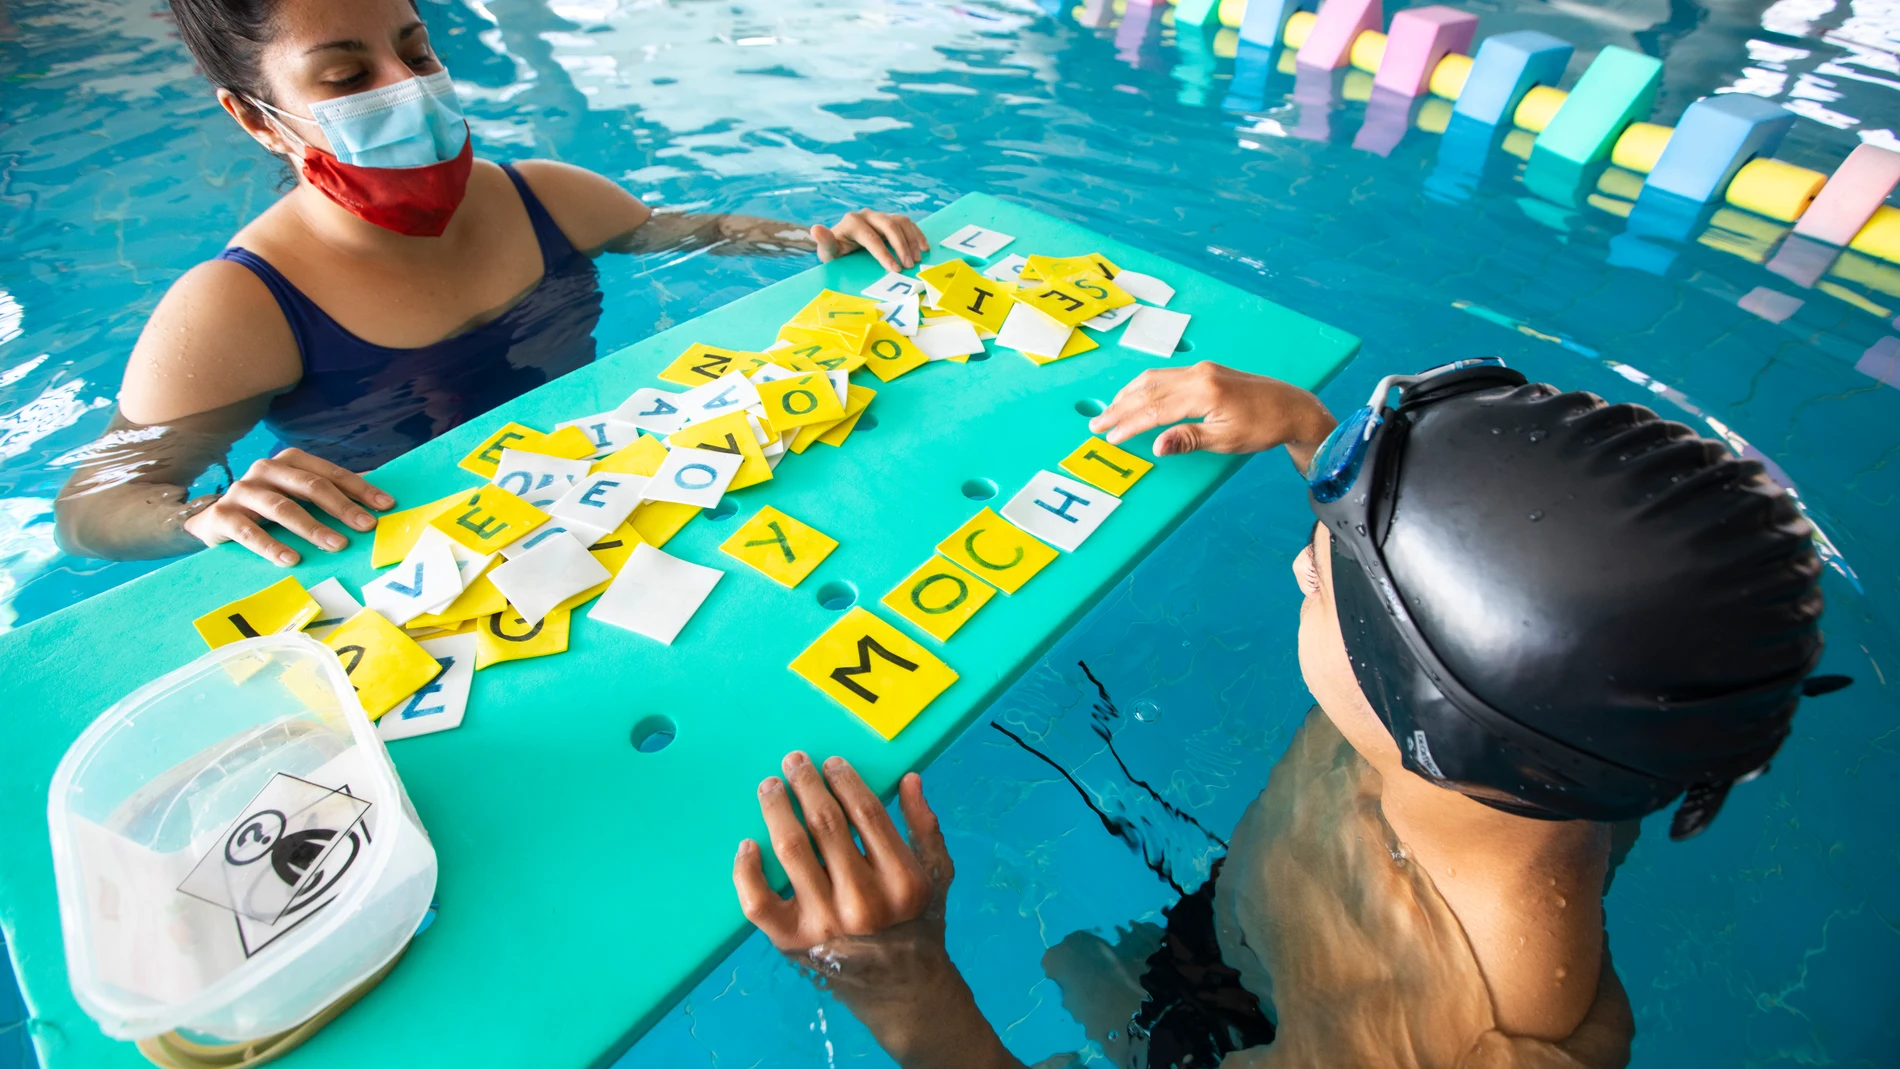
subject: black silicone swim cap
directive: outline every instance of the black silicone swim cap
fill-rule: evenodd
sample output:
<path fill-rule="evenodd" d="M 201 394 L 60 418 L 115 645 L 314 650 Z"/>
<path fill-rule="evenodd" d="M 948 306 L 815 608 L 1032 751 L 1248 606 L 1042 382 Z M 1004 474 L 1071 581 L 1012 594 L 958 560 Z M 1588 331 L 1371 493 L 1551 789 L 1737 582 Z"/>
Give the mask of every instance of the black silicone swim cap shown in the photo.
<path fill-rule="evenodd" d="M 1642 407 L 1530 384 L 1508 368 L 1479 368 L 1442 375 L 1409 391 L 1375 436 L 1359 480 L 1342 500 L 1313 506 L 1333 534 L 1333 588 L 1345 644 L 1362 690 L 1400 744 L 1407 768 L 1509 812 L 1560 819 L 1620 820 L 1654 812 L 1688 792 L 1671 836 L 1687 838 L 1712 820 L 1731 784 L 1762 769 L 1786 736 L 1803 682 L 1821 656 L 1819 566 L 1807 520 L 1760 466 Z"/>

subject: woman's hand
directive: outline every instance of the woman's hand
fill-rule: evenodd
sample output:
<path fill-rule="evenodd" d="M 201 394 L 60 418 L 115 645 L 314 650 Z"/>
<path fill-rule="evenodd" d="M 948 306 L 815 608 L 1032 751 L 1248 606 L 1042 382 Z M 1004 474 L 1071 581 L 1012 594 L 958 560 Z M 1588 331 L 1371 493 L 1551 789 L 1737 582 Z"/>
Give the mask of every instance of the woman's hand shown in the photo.
<path fill-rule="evenodd" d="M 1314 394 L 1280 380 L 1249 374 L 1204 361 L 1190 367 L 1151 369 L 1140 374 L 1118 393 L 1110 407 L 1090 421 L 1090 429 L 1114 445 L 1155 427 L 1174 424 L 1155 438 L 1152 450 L 1157 457 L 1202 450 L 1220 453 L 1254 453 L 1286 445 L 1295 464 L 1303 469 L 1336 422 Z"/>
<path fill-rule="evenodd" d="M 362 506 L 384 511 L 394 506 L 394 499 L 356 474 L 295 448 L 288 448 L 270 458 L 256 461 L 245 474 L 212 504 L 184 521 L 185 530 L 210 546 L 233 540 L 281 566 L 293 566 L 301 560 L 297 552 L 265 532 L 263 522 L 272 520 L 325 550 L 337 551 L 348 545 L 347 539 L 313 517 L 298 501 L 309 502 L 358 531 L 372 531 L 377 518 Z"/>
<path fill-rule="evenodd" d="M 821 774 L 804 753 L 794 752 L 781 765 L 805 817 L 801 823 L 783 782 L 775 776 L 760 784 L 759 799 L 775 853 L 790 878 L 794 896 L 782 899 L 766 882 L 759 845 L 749 839 L 740 844 L 733 871 L 742 911 L 783 952 L 815 971 L 903 1069 L 1021 1069 L 986 1021 L 944 947 L 944 899 L 954 871 L 937 819 L 923 798 L 920 778 L 912 772 L 899 783 L 899 802 L 912 838 L 906 845 L 882 804 L 845 760 L 829 758 Z"/>
<path fill-rule="evenodd" d="M 813 225 L 809 230 L 821 262 L 826 262 L 861 248 L 869 252 L 887 271 L 896 272 L 917 265 L 929 247 L 929 243 L 915 223 L 906 216 L 861 209 L 846 214 L 836 226 Z"/>

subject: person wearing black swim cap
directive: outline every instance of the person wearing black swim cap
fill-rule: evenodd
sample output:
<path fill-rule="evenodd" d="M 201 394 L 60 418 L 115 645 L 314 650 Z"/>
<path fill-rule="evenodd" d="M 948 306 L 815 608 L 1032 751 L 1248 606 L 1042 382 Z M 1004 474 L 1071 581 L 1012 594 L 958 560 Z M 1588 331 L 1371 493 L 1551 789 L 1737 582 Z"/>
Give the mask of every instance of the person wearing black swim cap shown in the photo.
<path fill-rule="evenodd" d="M 1305 477 L 1318 523 L 1293 567 L 1303 591 L 1298 657 L 1316 704 L 1238 825 L 1207 884 L 1171 907 L 1158 950 L 1076 932 L 1043 958 L 1070 1008 L 1117 1065 L 1263 1067 L 1619 1067 L 1628 1063 L 1634 1018 L 1609 958 L 1602 903 L 1617 844 L 1627 850 L 1637 819 L 1676 803 L 1671 839 L 1706 830 L 1734 786 L 1763 772 L 1783 740 L 1821 650 L 1819 568 L 1809 523 L 1760 465 L 1643 408 L 1537 384 L 1489 357 L 1381 380 L 1366 406 L 1337 422 L 1311 392 L 1209 363 L 1142 373 L 1090 425 L 1114 444 L 1161 426 L 1153 453 L 1287 451 Z M 734 875 L 746 912 L 786 951 L 819 971 L 905 1069 L 1020 1066 L 984 1020 L 943 948 L 943 898 L 951 863 L 914 775 L 900 792 L 917 840 L 899 851 L 880 807 L 853 798 L 848 765 L 819 775 L 796 753 L 785 766 L 809 819 L 838 794 L 845 816 L 807 821 L 821 844 L 849 822 L 868 843 L 860 866 L 844 853 L 789 901 L 768 892 L 755 845 L 742 846 Z M 788 872 L 800 863 L 804 829 L 769 781 L 760 802 Z M 1121 962 L 1143 989 L 1133 1001 L 1098 980 L 1104 962 Z"/>

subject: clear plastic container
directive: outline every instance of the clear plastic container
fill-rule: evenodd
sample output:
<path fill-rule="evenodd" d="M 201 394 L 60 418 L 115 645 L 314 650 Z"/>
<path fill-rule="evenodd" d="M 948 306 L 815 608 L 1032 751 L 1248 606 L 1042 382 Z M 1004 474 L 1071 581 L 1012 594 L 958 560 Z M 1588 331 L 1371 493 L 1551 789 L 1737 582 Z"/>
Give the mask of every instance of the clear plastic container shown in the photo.
<path fill-rule="evenodd" d="M 430 906 L 436 879 L 436 854 L 335 654 L 307 636 L 290 634 L 251 638 L 217 649 L 126 697 L 97 719 L 64 755 L 51 784 L 49 819 L 70 980 L 79 1003 L 111 1037 L 142 1039 L 174 1031 L 205 1041 L 237 1042 L 275 1035 L 321 1013 L 400 954 Z"/>

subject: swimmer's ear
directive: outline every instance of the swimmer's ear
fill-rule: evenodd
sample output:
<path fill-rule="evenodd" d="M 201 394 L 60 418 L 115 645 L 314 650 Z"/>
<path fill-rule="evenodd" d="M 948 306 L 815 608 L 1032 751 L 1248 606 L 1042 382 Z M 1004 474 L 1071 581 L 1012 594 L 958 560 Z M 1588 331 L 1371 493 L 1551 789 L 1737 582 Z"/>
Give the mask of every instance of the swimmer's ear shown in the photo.
<path fill-rule="evenodd" d="M 1832 674 L 1809 677 L 1802 683 L 1802 692 L 1804 697 L 1817 697 L 1841 690 L 1853 684 L 1854 678 L 1844 675 Z"/>

